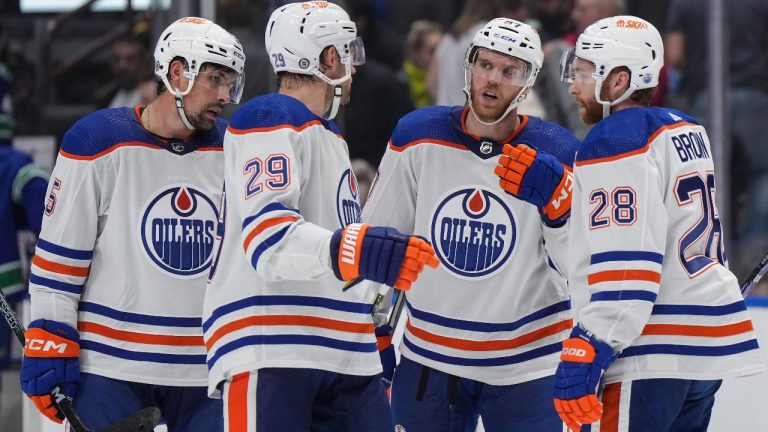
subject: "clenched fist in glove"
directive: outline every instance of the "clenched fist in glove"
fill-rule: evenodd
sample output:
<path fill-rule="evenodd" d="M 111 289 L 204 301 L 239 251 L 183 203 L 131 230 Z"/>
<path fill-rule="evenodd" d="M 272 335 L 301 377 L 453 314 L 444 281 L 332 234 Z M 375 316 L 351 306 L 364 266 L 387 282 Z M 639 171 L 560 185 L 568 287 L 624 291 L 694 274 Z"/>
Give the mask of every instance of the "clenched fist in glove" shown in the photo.
<path fill-rule="evenodd" d="M 74 328 L 67 324 L 55 321 L 39 319 L 30 323 L 25 334 L 25 345 L 20 379 L 23 392 L 30 398 L 41 413 L 56 423 L 62 423 L 64 416 L 59 410 L 53 400 L 51 392 L 57 393 L 61 396 L 71 398 L 75 396 L 80 379 L 79 350 L 79 334 Z"/>
<path fill-rule="evenodd" d="M 618 355 L 609 345 L 596 339 L 577 325 L 572 331 L 570 337 L 563 342 L 563 349 L 555 376 L 553 396 L 556 410 L 563 421 L 572 431 L 579 431 L 581 425 L 594 423 L 602 417 L 603 407 L 597 396 L 603 374 Z"/>
<path fill-rule="evenodd" d="M 426 265 L 436 269 L 439 261 L 429 243 L 419 237 L 402 234 L 393 228 L 383 227 L 372 227 L 367 224 L 351 224 L 346 227 L 335 231 L 330 242 L 332 268 L 337 278 L 343 281 L 362 279 L 369 280 L 407 291 Z"/>
<path fill-rule="evenodd" d="M 494 171 L 496 175 L 500 177 L 500 186 L 507 192 L 538 207 L 545 222 L 549 225 L 559 225 L 567 219 L 571 207 L 572 175 L 571 171 L 552 155 L 540 152 L 524 144 L 513 146 L 507 143 L 503 148 L 503 152 Z"/>

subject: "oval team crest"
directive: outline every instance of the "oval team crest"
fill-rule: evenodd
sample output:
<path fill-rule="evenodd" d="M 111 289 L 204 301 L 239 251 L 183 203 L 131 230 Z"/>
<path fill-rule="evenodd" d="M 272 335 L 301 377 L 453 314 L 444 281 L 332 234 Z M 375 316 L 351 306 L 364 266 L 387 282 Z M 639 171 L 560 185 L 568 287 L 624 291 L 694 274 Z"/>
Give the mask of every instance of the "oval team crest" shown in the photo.
<path fill-rule="evenodd" d="M 342 175 L 337 190 L 337 214 L 341 228 L 351 223 L 357 223 L 361 222 L 361 207 L 359 203 L 359 190 L 357 181 L 355 176 L 351 169 L 346 169 Z"/>
<path fill-rule="evenodd" d="M 492 276 L 507 264 L 516 250 L 516 218 L 504 201 L 492 192 L 481 187 L 464 186 L 447 193 L 439 202 L 432 217 L 431 241 L 438 257 L 444 266 L 457 277 L 468 279 L 480 279 Z"/>
<path fill-rule="evenodd" d="M 148 259 L 160 270 L 176 278 L 195 278 L 208 269 L 211 263 L 218 212 L 212 200 L 198 190 L 186 185 L 174 185 L 161 190 L 150 199 L 144 210 L 139 229 L 141 241 Z"/>

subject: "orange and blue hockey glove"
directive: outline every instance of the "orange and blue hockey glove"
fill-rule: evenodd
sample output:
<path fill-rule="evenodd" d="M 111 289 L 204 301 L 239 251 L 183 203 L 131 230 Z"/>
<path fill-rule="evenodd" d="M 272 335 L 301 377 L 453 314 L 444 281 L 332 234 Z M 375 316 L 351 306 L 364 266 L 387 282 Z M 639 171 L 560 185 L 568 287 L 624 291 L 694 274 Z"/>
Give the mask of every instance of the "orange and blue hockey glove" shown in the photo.
<path fill-rule="evenodd" d="M 603 374 L 618 355 L 609 345 L 596 339 L 589 333 L 578 326 L 572 330 L 570 337 L 563 342 L 563 349 L 555 375 L 553 396 L 556 410 L 563 421 L 572 431 L 580 431 L 581 425 L 594 423 L 602 417 L 603 407 L 597 396 Z"/>
<path fill-rule="evenodd" d="M 39 319 L 31 322 L 25 333 L 25 345 L 20 376 L 22 390 L 33 402 L 39 411 L 51 420 L 57 423 L 63 423 L 64 416 L 54 402 L 51 392 L 55 393 L 59 397 L 73 398 L 76 394 L 80 378 L 79 356 L 80 352 L 78 332 L 70 325 L 55 321 Z"/>
<path fill-rule="evenodd" d="M 384 227 L 373 227 L 367 224 L 351 224 L 334 232 L 330 244 L 332 265 L 335 276 L 342 281 L 351 281 L 363 279 L 385 284 L 407 292 L 426 264 L 435 269 L 439 262 L 431 245 L 420 237 L 402 234 L 394 228 Z"/>
<path fill-rule="evenodd" d="M 563 224 L 570 214 L 572 186 L 572 174 L 570 169 L 553 156 L 536 150 L 524 144 L 513 146 L 509 144 L 505 144 L 494 172 L 500 179 L 500 186 L 506 192 L 539 208 L 543 220 L 550 226 L 558 226 Z"/>

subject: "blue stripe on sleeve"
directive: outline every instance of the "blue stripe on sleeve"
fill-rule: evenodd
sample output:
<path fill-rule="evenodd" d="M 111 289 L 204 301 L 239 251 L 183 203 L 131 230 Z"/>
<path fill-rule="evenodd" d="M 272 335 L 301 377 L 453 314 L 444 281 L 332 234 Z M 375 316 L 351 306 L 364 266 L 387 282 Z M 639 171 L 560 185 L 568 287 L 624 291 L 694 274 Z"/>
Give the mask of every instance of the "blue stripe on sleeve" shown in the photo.
<path fill-rule="evenodd" d="M 567 300 L 548 306 L 518 320 L 510 323 L 487 323 L 454 319 L 434 314 L 416 309 L 406 299 L 407 305 L 412 317 L 424 321 L 446 327 L 456 329 L 480 332 L 491 332 L 512 331 L 516 330 L 526 324 L 557 313 L 569 310 L 571 301 Z"/>
<path fill-rule="evenodd" d="M 731 304 L 719 306 L 687 305 L 660 305 L 658 304 L 653 307 L 652 314 L 655 315 L 691 315 L 714 316 L 720 316 L 735 313 L 742 311 L 746 311 L 746 306 L 744 301 L 740 300 Z"/>
<path fill-rule="evenodd" d="M 81 340 L 80 345 L 81 349 L 94 351 L 111 356 L 129 360 L 171 364 L 188 364 L 192 365 L 205 364 L 205 355 L 196 355 L 174 354 L 147 352 L 132 351 L 119 348 L 88 340 Z"/>
<path fill-rule="evenodd" d="M 181 327 L 200 327 L 202 319 L 195 317 L 175 317 L 150 315 L 116 310 L 106 306 L 89 302 L 79 302 L 79 310 L 100 315 L 120 321 L 127 322 L 151 325 Z"/>
<path fill-rule="evenodd" d="M 246 298 L 221 306 L 215 310 L 211 315 L 203 324 L 203 330 L 207 332 L 215 321 L 219 318 L 225 315 L 248 307 L 261 306 L 302 306 L 317 307 L 345 312 L 369 314 L 372 306 L 368 303 L 359 303 L 343 301 L 320 297 L 283 295 L 271 295 L 269 296 L 254 296 Z"/>
<path fill-rule="evenodd" d="M 34 273 L 30 275 L 29 280 L 30 284 L 40 285 L 49 288 L 61 291 L 63 291 L 79 295 L 82 293 L 82 285 L 71 284 L 60 281 L 55 280 L 46 278 L 36 275 Z"/>
<path fill-rule="evenodd" d="M 597 301 L 613 301 L 636 300 L 647 301 L 652 303 L 656 301 L 657 294 L 648 291 L 640 290 L 624 290 L 620 291 L 607 291 L 597 292 L 591 295 L 590 302 Z"/>
<path fill-rule="evenodd" d="M 285 335 L 256 335 L 243 337 L 222 345 L 207 361 L 210 370 L 219 358 L 228 353 L 247 346 L 270 345 L 312 345 L 346 351 L 361 352 L 377 352 L 377 343 L 363 343 L 339 340 L 326 337 L 309 335 L 283 334 Z"/>
<path fill-rule="evenodd" d="M 36 246 L 47 252 L 67 258 L 81 260 L 91 260 L 93 256 L 93 250 L 82 250 L 72 249 L 54 244 L 46 241 L 39 237 Z"/>
<path fill-rule="evenodd" d="M 711 357 L 732 355 L 759 348 L 757 341 L 754 339 L 735 344 L 722 346 L 699 346 L 668 344 L 655 344 L 632 346 L 626 349 L 621 353 L 620 358 L 640 355 L 661 354 L 686 355 L 690 356 Z"/>
<path fill-rule="evenodd" d="M 290 225 L 285 227 L 266 239 L 258 245 L 255 249 L 251 258 L 251 262 L 254 269 L 257 269 L 258 261 L 261 255 L 270 247 L 277 243 L 286 235 Z"/>
<path fill-rule="evenodd" d="M 414 353 L 424 357 L 438 362 L 462 366 L 480 366 L 484 367 L 491 366 L 501 366 L 520 363 L 553 354 L 562 352 L 562 343 L 559 342 L 533 349 L 522 353 L 509 356 L 486 358 L 464 358 L 446 355 L 427 350 L 412 343 L 407 337 L 403 337 L 403 344 Z"/>
<path fill-rule="evenodd" d="M 272 202 L 264 207 L 255 215 L 245 218 L 242 224 L 243 230 L 248 225 L 254 220 L 258 218 L 267 213 L 275 211 L 290 211 L 295 213 L 300 214 L 300 210 L 287 207 L 280 203 L 276 202 Z"/>
<path fill-rule="evenodd" d="M 663 261 L 663 255 L 658 253 L 641 251 L 611 251 L 594 254 L 591 256 L 590 263 L 592 265 L 605 262 L 620 261 L 649 261 L 661 265 Z"/>

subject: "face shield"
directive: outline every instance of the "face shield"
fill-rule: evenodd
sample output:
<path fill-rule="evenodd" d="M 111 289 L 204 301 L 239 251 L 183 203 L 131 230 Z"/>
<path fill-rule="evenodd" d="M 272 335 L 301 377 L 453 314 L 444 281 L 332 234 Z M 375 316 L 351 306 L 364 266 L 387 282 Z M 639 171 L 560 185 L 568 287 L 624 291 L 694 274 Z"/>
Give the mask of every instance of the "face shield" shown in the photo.
<path fill-rule="evenodd" d="M 560 81 L 567 83 L 575 83 L 580 84 L 595 80 L 595 66 L 587 60 L 582 59 L 576 56 L 574 47 L 564 52 L 560 62 Z"/>
<path fill-rule="evenodd" d="M 532 65 L 518 58 L 502 56 L 484 56 L 479 52 L 474 61 L 474 62 L 465 65 L 465 71 L 473 77 L 480 78 L 511 86 L 523 87 L 527 85 L 533 72 Z"/>
<path fill-rule="evenodd" d="M 361 37 L 357 37 L 348 43 L 348 48 L 346 53 L 341 56 L 341 62 L 346 65 L 357 66 L 361 65 L 365 63 L 365 51 L 363 41 Z"/>
<path fill-rule="evenodd" d="M 206 88 L 218 94 L 224 92 L 229 97 L 229 103 L 238 104 L 241 98 L 244 86 L 244 77 L 227 68 L 221 68 L 209 67 L 198 73 L 195 79 L 195 84 Z"/>

